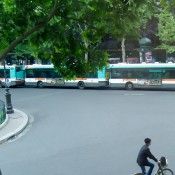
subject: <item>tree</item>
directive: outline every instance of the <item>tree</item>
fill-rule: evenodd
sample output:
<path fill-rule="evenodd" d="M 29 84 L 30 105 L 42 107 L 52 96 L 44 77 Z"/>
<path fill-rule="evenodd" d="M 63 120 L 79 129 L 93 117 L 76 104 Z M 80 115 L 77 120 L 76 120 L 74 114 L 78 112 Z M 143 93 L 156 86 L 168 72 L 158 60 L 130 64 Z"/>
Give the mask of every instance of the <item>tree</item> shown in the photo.
<path fill-rule="evenodd" d="M 145 36 L 151 40 L 153 48 L 154 47 L 156 47 L 160 45 L 160 43 L 161 43 L 157 34 L 158 34 L 158 19 L 157 15 L 154 15 L 154 12 L 151 18 L 147 20 L 146 26 L 143 28 L 141 28 L 141 36 Z"/>
<path fill-rule="evenodd" d="M 1 60 L 14 48 L 32 34 L 45 26 L 55 14 L 57 10 L 57 1 L 48 3 L 40 2 L 44 4 L 43 6 L 39 6 L 39 0 L 35 2 L 31 1 L 26 1 L 24 2 L 20 0 L 12 0 L 10 1 L 6 0 L 0 2 L 1 11 L 0 22 L 1 26 L 0 31 L 1 42 L 0 51 L 0 60 Z M 48 12 L 47 8 L 52 10 Z M 40 16 L 42 15 L 43 17 Z"/>
<path fill-rule="evenodd" d="M 82 76 L 88 72 L 93 71 L 98 68 L 101 68 L 106 65 L 107 58 L 107 54 L 98 50 L 98 46 L 103 36 L 108 33 L 112 32 L 115 27 L 115 36 L 121 36 L 126 29 L 130 29 L 132 25 L 130 27 L 131 21 L 137 20 L 138 11 L 144 4 L 146 0 L 141 2 L 138 0 L 81 0 L 37 0 L 33 1 L 29 0 L 5 0 L 0 2 L 0 9 L 1 7 L 0 16 L 0 60 L 3 60 L 6 55 L 19 44 L 26 43 L 32 47 L 33 53 L 36 55 L 49 58 L 57 70 L 61 73 L 63 77 L 70 79 L 76 76 Z"/>
<path fill-rule="evenodd" d="M 166 0 L 168 1 L 162 0 L 158 0 L 160 1 L 157 1 L 158 6 L 157 10 L 158 10 L 157 16 L 158 20 L 158 31 L 157 35 L 159 38 L 161 42 L 160 48 L 162 48 L 166 49 L 168 53 L 170 53 L 175 52 L 175 39 L 174 35 L 175 31 L 175 1 L 171 0 Z"/>
<path fill-rule="evenodd" d="M 114 10 L 111 16 L 112 22 L 110 27 L 112 32 L 111 33 L 113 38 L 119 41 L 121 41 L 122 55 L 122 62 L 125 62 L 126 57 L 125 48 L 125 41 L 129 39 L 137 39 L 140 37 L 140 33 L 141 29 L 145 28 L 148 19 L 151 18 L 152 13 L 153 9 L 153 2 L 152 0 L 149 0 L 145 1 L 135 1 L 135 3 L 131 2 L 133 1 L 128 1 L 128 3 L 124 3 L 120 5 L 122 6 L 118 6 L 119 10 L 113 9 Z M 116 19 L 116 16 L 119 16 L 120 21 Z"/>

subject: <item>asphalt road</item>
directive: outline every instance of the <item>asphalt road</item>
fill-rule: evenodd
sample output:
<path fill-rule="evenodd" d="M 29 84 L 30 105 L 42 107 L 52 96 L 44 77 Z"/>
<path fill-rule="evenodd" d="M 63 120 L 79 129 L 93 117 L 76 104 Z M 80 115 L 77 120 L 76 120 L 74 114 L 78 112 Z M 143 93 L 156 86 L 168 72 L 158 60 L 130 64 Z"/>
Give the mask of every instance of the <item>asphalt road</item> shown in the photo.
<path fill-rule="evenodd" d="M 32 88 L 11 88 L 13 106 L 17 109 L 22 110 L 30 116 L 31 123 L 29 128 L 17 139 L 0 146 L 0 166 L 3 175 L 97 175 L 130 175 L 140 170 L 136 163 L 136 157 L 145 137 L 152 137 L 152 142 L 151 151 L 156 157 L 165 156 L 169 159 L 169 167 L 174 169 L 175 161 L 174 151 L 175 145 L 175 107 L 174 103 L 175 99 L 175 91 L 157 91 L 137 90 L 133 91 L 117 90 L 105 90 L 88 89 L 84 90 L 72 89 L 46 88 L 42 89 Z M 0 89 L 1 99 L 4 99 L 4 89 Z"/>

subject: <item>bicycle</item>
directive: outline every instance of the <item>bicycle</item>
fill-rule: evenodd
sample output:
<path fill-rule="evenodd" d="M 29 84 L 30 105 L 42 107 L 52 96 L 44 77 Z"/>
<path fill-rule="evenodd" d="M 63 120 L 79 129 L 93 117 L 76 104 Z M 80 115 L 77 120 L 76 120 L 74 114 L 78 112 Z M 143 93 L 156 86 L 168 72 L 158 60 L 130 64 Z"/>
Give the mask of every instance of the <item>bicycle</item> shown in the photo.
<path fill-rule="evenodd" d="M 168 164 L 168 162 L 166 158 L 164 157 L 162 157 L 157 164 L 158 164 L 158 169 L 155 174 L 156 175 L 174 175 L 173 171 L 171 169 L 167 168 Z M 137 174 L 133 174 L 136 175 L 145 175 L 142 173 L 135 173 Z"/>

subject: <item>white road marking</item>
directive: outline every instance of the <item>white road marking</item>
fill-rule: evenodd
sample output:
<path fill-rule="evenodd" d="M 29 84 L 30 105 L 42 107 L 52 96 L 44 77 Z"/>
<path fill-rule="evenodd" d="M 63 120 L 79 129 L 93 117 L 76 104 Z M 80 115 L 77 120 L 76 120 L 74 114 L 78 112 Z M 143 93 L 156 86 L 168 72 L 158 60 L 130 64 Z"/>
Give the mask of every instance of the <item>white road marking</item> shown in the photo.
<path fill-rule="evenodd" d="M 143 96 L 145 94 L 123 94 L 126 96 Z"/>

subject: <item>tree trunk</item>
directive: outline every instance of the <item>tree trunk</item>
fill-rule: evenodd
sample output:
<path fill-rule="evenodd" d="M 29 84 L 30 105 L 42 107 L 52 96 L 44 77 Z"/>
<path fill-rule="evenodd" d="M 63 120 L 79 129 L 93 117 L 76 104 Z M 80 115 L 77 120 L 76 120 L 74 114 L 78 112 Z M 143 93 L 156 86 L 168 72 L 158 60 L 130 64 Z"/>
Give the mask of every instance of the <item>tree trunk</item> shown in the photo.
<path fill-rule="evenodd" d="M 85 47 L 87 50 L 85 53 L 85 61 L 88 62 L 89 56 L 88 49 L 90 44 L 90 40 L 89 42 L 88 38 L 84 38 L 84 41 Z M 87 26 L 85 24 L 85 30 L 87 30 Z"/>
<path fill-rule="evenodd" d="M 122 50 L 122 62 L 126 62 L 126 57 L 125 44 L 125 40 L 127 39 L 124 38 L 123 37 L 121 46 Z"/>
<path fill-rule="evenodd" d="M 84 41 L 86 49 L 88 49 L 89 45 L 89 43 L 88 39 L 85 39 Z M 85 54 L 85 61 L 88 62 L 88 56 L 89 58 L 88 50 Z"/>

